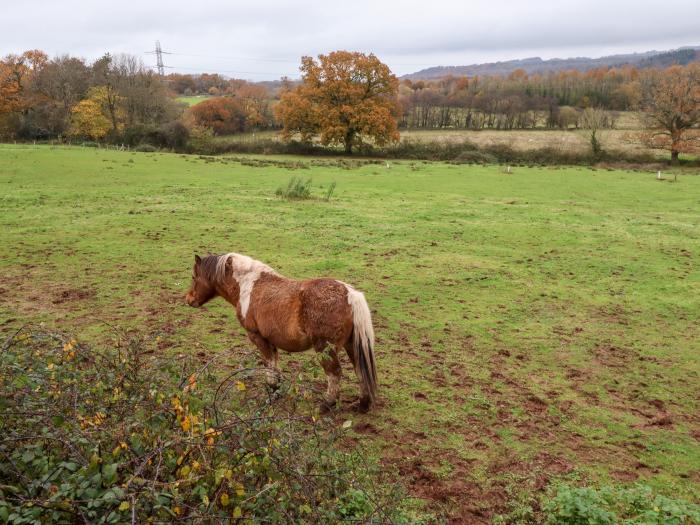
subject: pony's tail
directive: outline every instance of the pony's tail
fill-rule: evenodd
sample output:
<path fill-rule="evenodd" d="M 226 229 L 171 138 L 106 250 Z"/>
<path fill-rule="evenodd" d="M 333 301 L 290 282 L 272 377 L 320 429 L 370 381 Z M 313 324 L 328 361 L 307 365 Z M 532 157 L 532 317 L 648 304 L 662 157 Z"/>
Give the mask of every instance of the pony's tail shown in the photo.
<path fill-rule="evenodd" d="M 374 352 L 374 333 L 370 310 L 363 293 L 356 290 L 347 284 L 348 302 L 351 307 L 353 319 L 353 346 L 356 363 L 354 363 L 364 386 L 364 390 L 368 394 L 370 403 L 374 403 L 377 391 L 377 382 Z"/>

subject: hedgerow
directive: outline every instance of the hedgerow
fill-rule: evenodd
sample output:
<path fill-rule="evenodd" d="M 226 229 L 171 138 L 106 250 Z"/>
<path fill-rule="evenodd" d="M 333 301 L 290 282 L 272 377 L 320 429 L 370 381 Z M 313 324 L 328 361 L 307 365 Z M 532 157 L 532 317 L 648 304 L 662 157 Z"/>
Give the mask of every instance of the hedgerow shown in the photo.
<path fill-rule="evenodd" d="M 23 331 L 6 339 L 0 358 L 0 523 L 25 524 L 112 523 L 333 523 L 343 521 L 367 523 L 402 522 L 400 487 L 381 478 L 381 473 L 359 452 L 344 452 L 337 443 L 350 424 L 336 425 L 317 416 L 314 396 L 296 381 L 285 381 L 277 392 L 268 389 L 259 368 L 238 368 L 221 377 L 212 372 L 211 361 L 196 364 L 193 357 L 162 356 L 153 343 L 133 335 L 116 336 L 100 347 L 89 346 L 63 334 L 43 331 Z"/>

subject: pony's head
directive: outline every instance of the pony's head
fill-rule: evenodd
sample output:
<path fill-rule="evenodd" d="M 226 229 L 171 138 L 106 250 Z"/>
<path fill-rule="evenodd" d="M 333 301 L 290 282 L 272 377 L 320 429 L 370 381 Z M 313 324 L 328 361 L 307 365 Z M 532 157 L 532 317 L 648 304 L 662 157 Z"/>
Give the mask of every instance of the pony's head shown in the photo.
<path fill-rule="evenodd" d="M 195 254 L 195 262 L 193 268 L 191 285 L 185 297 L 188 304 L 193 307 L 200 307 L 217 295 L 216 288 L 212 272 L 210 267 L 212 262 L 211 259 L 216 259 L 216 256 L 209 256 L 204 259 Z"/>

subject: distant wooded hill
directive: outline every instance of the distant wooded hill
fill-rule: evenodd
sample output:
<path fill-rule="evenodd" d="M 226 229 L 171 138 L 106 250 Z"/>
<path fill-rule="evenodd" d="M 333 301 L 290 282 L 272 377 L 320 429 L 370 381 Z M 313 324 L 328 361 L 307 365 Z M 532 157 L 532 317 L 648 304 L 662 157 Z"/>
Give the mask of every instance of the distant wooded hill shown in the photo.
<path fill-rule="evenodd" d="M 401 77 L 413 80 L 441 78 L 447 76 L 484 76 L 507 75 L 518 69 L 524 69 L 528 74 L 545 73 L 566 70 L 574 70 L 585 71 L 597 68 L 630 65 L 641 68 L 660 67 L 666 67 L 676 64 L 685 65 L 691 62 L 700 61 L 700 46 L 694 47 L 685 47 L 669 51 L 652 51 L 640 53 L 613 55 L 597 58 L 579 57 L 563 59 L 552 59 L 544 60 L 538 57 L 491 63 L 476 64 L 463 66 L 436 66 Z"/>

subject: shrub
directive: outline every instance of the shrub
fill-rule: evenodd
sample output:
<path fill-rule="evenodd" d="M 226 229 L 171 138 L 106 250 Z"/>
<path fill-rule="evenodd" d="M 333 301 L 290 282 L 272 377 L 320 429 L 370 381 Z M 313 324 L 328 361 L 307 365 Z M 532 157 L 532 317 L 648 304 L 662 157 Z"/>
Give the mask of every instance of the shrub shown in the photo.
<path fill-rule="evenodd" d="M 144 144 L 148 144 L 157 148 L 172 149 L 177 151 L 181 151 L 185 149 L 190 138 L 190 134 L 189 130 L 185 124 L 179 121 L 172 121 L 161 126 L 135 125 L 126 128 L 116 141 L 134 147 Z"/>
<path fill-rule="evenodd" d="M 405 140 L 394 146 L 386 149 L 384 154 L 391 158 L 400 158 L 426 160 L 454 160 L 461 156 L 465 155 L 469 152 L 478 152 L 478 147 L 474 144 L 468 141 L 458 142 L 448 142 L 432 141 L 428 142 Z"/>
<path fill-rule="evenodd" d="M 466 150 L 457 155 L 453 162 L 457 163 L 482 164 L 493 164 L 498 162 L 498 159 L 490 153 L 479 151 Z"/>
<path fill-rule="evenodd" d="M 372 468 L 361 454 L 341 452 L 334 444 L 344 430 L 319 417 L 309 400 L 314 396 L 294 381 L 283 381 L 281 388 L 274 393 L 266 387 L 263 369 L 239 368 L 223 378 L 215 376 L 194 357 L 174 359 L 160 355 L 150 343 L 136 335 L 122 335 L 102 347 L 89 347 L 61 333 L 33 332 L 11 336 L 0 353 L 0 495 L 0 523 L 137 523 L 156 522 L 223 523 L 240 518 L 249 522 L 330 523 L 346 520 L 379 523 L 401 520 L 398 492 L 393 485 L 373 484 Z"/>
<path fill-rule="evenodd" d="M 333 194 L 337 184 L 334 180 L 329 186 L 327 192 L 326 190 L 325 200 L 329 202 Z"/>
<path fill-rule="evenodd" d="M 286 188 L 280 187 L 276 190 L 275 194 L 284 199 L 296 200 L 307 199 L 311 198 L 311 187 L 312 179 L 308 178 L 305 182 L 301 177 L 292 177 L 289 181 Z"/>
<path fill-rule="evenodd" d="M 213 129 L 214 135 L 226 135 L 244 131 L 246 123 L 246 112 L 242 101 L 237 98 L 231 97 L 215 97 L 203 101 L 189 108 L 189 111 L 195 121 L 196 125 Z"/>
<path fill-rule="evenodd" d="M 150 144 L 146 143 L 141 143 L 133 148 L 133 151 L 140 152 L 157 152 L 158 148 Z"/>
<path fill-rule="evenodd" d="M 209 155 L 217 153 L 213 139 L 213 131 L 208 128 L 203 128 L 195 125 L 191 130 L 190 134 L 190 138 L 186 147 L 187 152 Z"/>
<path fill-rule="evenodd" d="M 190 137 L 190 132 L 188 127 L 181 121 L 175 121 L 164 125 L 159 128 L 159 138 L 160 142 L 159 146 L 169 148 L 178 151 L 182 151 L 186 147 Z"/>
<path fill-rule="evenodd" d="M 700 507 L 683 501 L 659 495 L 654 495 L 650 487 L 639 485 L 630 488 L 618 487 L 603 487 L 599 489 L 587 487 L 573 487 L 564 484 L 558 488 L 555 496 L 542 507 L 547 518 L 546 525 L 615 525 L 619 524 L 636 525 L 679 525 L 700 523 Z"/>

